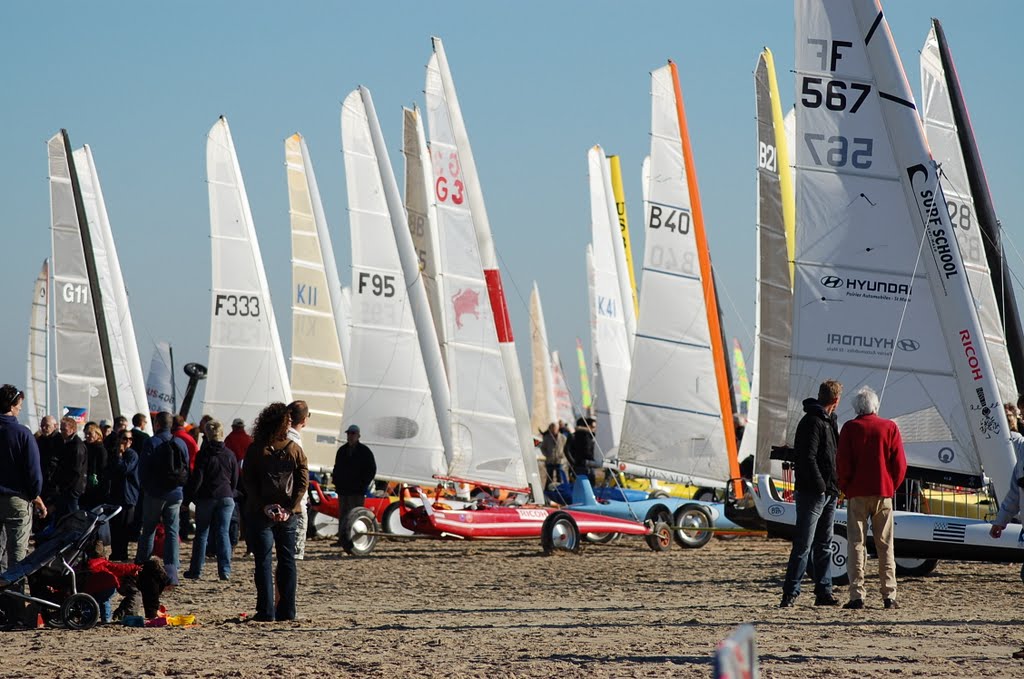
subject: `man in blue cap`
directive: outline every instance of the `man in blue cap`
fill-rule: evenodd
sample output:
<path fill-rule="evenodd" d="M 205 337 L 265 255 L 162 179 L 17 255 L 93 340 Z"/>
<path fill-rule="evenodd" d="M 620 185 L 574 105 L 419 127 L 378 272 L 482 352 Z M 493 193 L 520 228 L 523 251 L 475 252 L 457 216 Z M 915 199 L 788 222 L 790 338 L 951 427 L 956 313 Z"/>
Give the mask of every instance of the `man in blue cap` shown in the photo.
<path fill-rule="evenodd" d="M 332 477 L 338 495 L 339 505 L 339 526 L 338 541 L 343 544 L 347 537 L 347 517 L 350 511 L 363 506 L 367 489 L 376 476 L 376 465 L 373 453 L 370 448 L 360 442 L 360 428 L 353 423 L 345 431 L 348 440 L 337 451 Z"/>

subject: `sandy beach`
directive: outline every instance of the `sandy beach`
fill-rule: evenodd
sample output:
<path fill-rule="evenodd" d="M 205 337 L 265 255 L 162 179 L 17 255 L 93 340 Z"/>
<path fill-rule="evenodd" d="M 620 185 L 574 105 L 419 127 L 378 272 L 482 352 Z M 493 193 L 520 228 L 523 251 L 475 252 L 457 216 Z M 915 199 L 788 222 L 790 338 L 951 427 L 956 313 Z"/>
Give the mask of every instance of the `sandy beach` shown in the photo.
<path fill-rule="evenodd" d="M 195 613 L 200 624 L 191 628 L 136 629 L 113 625 L 82 632 L 51 629 L 5 633 L 0 675 L 5 677 L 276 676 L 625 677 L 710 677 L 712 652 L 717 642 L 742 622 L 755 624 L 763 677 L 1022 676 L 1024 662 L 1009 658 L 1024 643 L 1018 601 L 1023 589 L 1016 566 L 943 562 L 931 576 L 900 580 L 900 610 L 883 610 L 878 593 L 869 591 L 866 611 L 815 608 L 809 589 L 792 609 L 777 609 L 788 544 L 754 537 L 727 542 L 716 540 L 701 550 L 653 554 L 637 539 L 586 548 L 582 554 L 543 557 L 538 543 L 381 542 L 371 557 L 344 557 L 326 539 L 310 542 L 299 572 L 299 621 L 284 623 L 237 623 L 239 614 L 253 611 L 252 559 L 236 559 L 231 582 L 216 581 L 216 567 L 210 562 L 201 582 L 190 581 L 164 596 L 170 614 Z"/>

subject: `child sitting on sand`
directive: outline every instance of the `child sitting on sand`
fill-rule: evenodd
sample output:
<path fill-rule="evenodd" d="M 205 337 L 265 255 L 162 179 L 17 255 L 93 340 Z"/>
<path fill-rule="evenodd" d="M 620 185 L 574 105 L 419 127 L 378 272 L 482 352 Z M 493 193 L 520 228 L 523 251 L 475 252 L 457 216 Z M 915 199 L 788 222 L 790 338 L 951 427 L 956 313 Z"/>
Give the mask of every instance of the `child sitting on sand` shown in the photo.
<path fill-rule="evenodd" d="M 122 580 L 139 575 L 143 567 L 133 563 L 117 563 L 107 560 L 108 548 L 101 540 L 97 539 L 85 552 L 86 558 L 85 570 L 81 574 L 81 591 L 91 594 L 100 605 L 103 623 L 108 623 L 112 621 L 112 614 L 110 601 L 114 594 L 122 588 Z"/>

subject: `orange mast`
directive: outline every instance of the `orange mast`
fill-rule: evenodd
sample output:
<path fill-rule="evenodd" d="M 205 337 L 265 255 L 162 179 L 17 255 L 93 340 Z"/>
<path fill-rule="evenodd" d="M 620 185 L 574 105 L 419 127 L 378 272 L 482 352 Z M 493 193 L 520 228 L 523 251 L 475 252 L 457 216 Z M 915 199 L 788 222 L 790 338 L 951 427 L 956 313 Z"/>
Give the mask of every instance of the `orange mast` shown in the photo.
<path fill-rule="evenodd" d="M 729 392 L 730 387 L 727 378 L 725 349 L 723 345 L 717 300 L 714 288 L 711 264 L 704 225 L 700 197 L 677 68 L 676 63 L 669 59 L 668 63 L 671 70 L 683 156 L 693 219 L 694 235 L 696 243 L 714 363 L 726 446 L 731 477 L 736 480 L 740 477 L 731 400 Z M 742 495 L 742 485 L 737 480 L 734 484 L 734 491 L 737 497 Z"/>

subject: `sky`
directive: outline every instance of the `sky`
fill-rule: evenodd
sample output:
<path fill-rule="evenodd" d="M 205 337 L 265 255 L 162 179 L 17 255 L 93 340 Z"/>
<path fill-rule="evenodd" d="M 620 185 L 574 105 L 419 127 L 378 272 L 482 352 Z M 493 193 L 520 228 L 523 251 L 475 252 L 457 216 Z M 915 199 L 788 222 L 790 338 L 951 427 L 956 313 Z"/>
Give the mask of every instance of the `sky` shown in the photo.
<path fill-rule="evenodd" d="M 290 245 L 283 140 L 296 131 L 305 135 L 314 162 L 343 284 L 350 281 L 348 216 L 340 138 L 340 102 L 359 84 L 371 89 L 397 176 L 401 177 L 401 106 L 422 102 L 431 35 L 443 38 L 483 188 L 527 386 L 530 381 L 528 303 L 532 281 L 539 283 L 551 348 L 560 350 L 574 396 L 579 397 L 573 357 L 576 336 L 590 352 L 584 251 L 590 236 L 586 151 L 596 143 L 621 157 L 636 266 L 643 260 L 640 166 L 649 149 L 650 71 L 673 59 L 679 68 L 713 264 L 718 280 L 727 336 L 739 338 L 750 357 L 753 342 L 756 148 L 752 72 L 763 45 L 774 50 L 784 108 L 793 102 L 793 5 L 782 1 L 654 2 L 410 2 L 93 2 L 9 0 L 0 4 L 0 47 L 4 105 L 0 110 L 0 222 L 4 241 L 0 269 L 0 381 L 23 385 L 32 285 L 50 248 L 46 139 L 65 127 L 75 148 L 87 143 L 93 150 L 129 296 L 145 372 L 156 341 L 171 341 L 178 365 L 208 358 L 211 271 L 205 159 L 206 133 L 221 114 L 229 119 L 260 243 L 286 357 L 290 347 Z M 884 9 L 916 96 L 919 90 L 918 55 L 933 15 L 942 21 L 956 62 L 1014 269 L 1021 270 L 1023 192 L 1019 189 L 1021 75 L 1013 70 L 1024 4 L 1017 1 L 890 0 Z"/>

